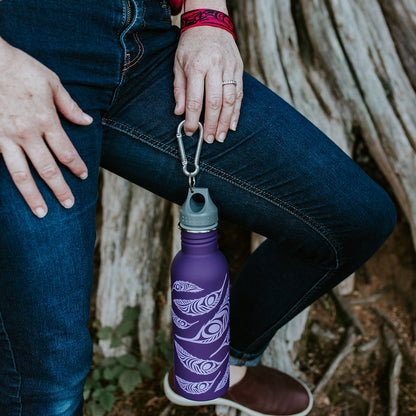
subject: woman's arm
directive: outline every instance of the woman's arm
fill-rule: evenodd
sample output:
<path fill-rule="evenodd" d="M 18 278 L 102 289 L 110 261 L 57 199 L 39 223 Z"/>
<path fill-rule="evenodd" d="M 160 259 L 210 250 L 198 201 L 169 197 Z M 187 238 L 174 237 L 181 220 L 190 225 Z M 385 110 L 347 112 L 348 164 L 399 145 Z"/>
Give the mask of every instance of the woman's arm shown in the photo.
<path fill-rule="evenodd" d="M 180 115 L 185 113 L 185 132 L 190 135 L 196 131 L 201 114 L 203 103 L 205 96 L 204 139 L 211 144 L 216 139 L 222 143 L 229 129 L 235 130 L 237 126 L 243 94 L 243 86 L 242 82 L 243 66 L 241 57 L 232 35 L 223 29 L 209 26 L 190 27 L 181 34 L 175 59 L 174 70 L 175 77 L 174 86 L 174 91 L 176 103 L 175 114 Z M 225 0 L 186 0 L 185 5 L 185 11 L 208 8 L 228 13 Z M 222 81 L 233 80 L 237 81 L 237 85 L 230 84 L 222 86 Z"/>
<path fill-rule="evenodd" d="M 27 158 L 29 158 L 35 168 L 63 206 L 69 208 L 74 204 L 74 197 L 69 187 L 65 181 L 53 155 L 76 175 L 83 179 L 87 177 L 87 168 L 61 126 L 58 111 L 71 122 L 81 125 L 89 125 L 92 121 L 91 117 L 84 113 L 72 99 L 62 85 L 57 75 L 29 55 L 18 49 L 13 47 L 0 38 L 0 152 L 15 184 L 35 215 L 42 218 L 47 212 L 47 206 L 34 181 L 29 169 Z"/>

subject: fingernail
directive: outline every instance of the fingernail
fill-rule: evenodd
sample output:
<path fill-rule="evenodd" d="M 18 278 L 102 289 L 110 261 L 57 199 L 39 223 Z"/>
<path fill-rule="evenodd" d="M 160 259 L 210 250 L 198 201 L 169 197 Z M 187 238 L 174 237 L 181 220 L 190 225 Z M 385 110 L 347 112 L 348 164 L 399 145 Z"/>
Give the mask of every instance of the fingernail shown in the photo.
<path fill-rule="evenodd" d="M 80 176 L 81 179 L 84 180 L 88 177 L 88 172 L 83 172 Z"/>
<path fill-rule="evenodd" d="M 206 139 L 207 142 L 209 143 L 213 143 L 214 141 L 214 136 L 212 135 L 208 135 Z"/>
<path fill-rule="evenodd" d="M 93 120 L 93 118 L 89 115 L 85 113 L 83 113 L 83 117 L 86 122 L 91 123 Z"/>
<path fill-rule="evenodd" d="M 40 207 L 39 207 L 35 209 L 35 213 L 37 217 L 42 218 L 46 215 L 46 212 L 44 208 Z"/>
<path fill-rule="evenodd" d="M 65 200 L 62 204 L 65 208 L 71 208 L 73 206 L 74 202 L 74 200 L 70 199 Z"/>
<path fill-rule="evenodd" d="M 185 129 L 185 134 L 186 136 L 191 137 L 193 135 L 192 132 L 186 131 Z"/>
<path fill-rule="evenodd" d="M 237 122 L 235 121 L 234 120 L 231 124 L 230 130 L 231 129 L 232 131 L 236 131 L 237 126 Z"/>
<path fill-rule="evenodd" d="M 218 141 L 222 143 L 222 141 L 223 143 L 226 137 L 226 135 L 223 131 L 223 134 L 222 132 L 218 138 Z"/>

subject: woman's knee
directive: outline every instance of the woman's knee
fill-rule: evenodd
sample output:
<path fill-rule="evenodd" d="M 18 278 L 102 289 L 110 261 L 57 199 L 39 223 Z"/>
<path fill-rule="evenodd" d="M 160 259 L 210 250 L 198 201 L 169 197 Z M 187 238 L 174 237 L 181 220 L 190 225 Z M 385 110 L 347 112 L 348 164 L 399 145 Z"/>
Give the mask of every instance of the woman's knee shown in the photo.
<path fill-rule="evenodd" d="M 392 233 L 396 223 L 396 211 L 394 203 L 388 195 L 386 191 L 379 186 L 375 184 L 371 188 L 371 192 L 361 195 L 361 198 L 356 205 L 350 205 L 348 218 L 350 222 L 348 225 L 349 231 L 342 237 L 342 254 L 343 262 L 342 267 L 347 267 L 352 272 L 366 261 L 378 250 L 388 237 Z"/>

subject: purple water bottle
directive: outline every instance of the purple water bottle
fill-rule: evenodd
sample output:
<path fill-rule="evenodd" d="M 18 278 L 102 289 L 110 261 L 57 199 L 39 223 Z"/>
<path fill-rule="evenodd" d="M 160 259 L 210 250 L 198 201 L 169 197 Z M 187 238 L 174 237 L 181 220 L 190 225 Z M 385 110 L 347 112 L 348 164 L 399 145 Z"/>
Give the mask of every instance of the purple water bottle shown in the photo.
<path fill-rule="evenodd" d="M 173 261 L 171 268 L 172 311 L 174 355 L 174 380 L 176 392 L 186 398 L 199 401 L 211 400 L 225 394 L 229 385 L 229 278 L 227 261 L 217 246 L 217 236 L 218 212 L 206 188 L 193 188 L 188 192 L 188 196 L 180 211 L 180 221 L 182 248 Z"/>

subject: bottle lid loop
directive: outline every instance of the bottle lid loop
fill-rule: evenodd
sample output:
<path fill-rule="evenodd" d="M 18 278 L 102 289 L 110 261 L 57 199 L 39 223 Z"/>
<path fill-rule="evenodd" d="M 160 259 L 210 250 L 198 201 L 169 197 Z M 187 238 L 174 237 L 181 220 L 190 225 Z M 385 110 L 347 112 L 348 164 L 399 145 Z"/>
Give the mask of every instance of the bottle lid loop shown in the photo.
<path fill-rule="evenodd" d="M 180 218 L 179 225 L 182 230 L 199 233 L 210 231 L 216 229 L 218 225 L 218 209 L 210 197 L 208 189 L 196 187 L 192 190 L 189 190 L 187 198 L 180 211 Z"/>

